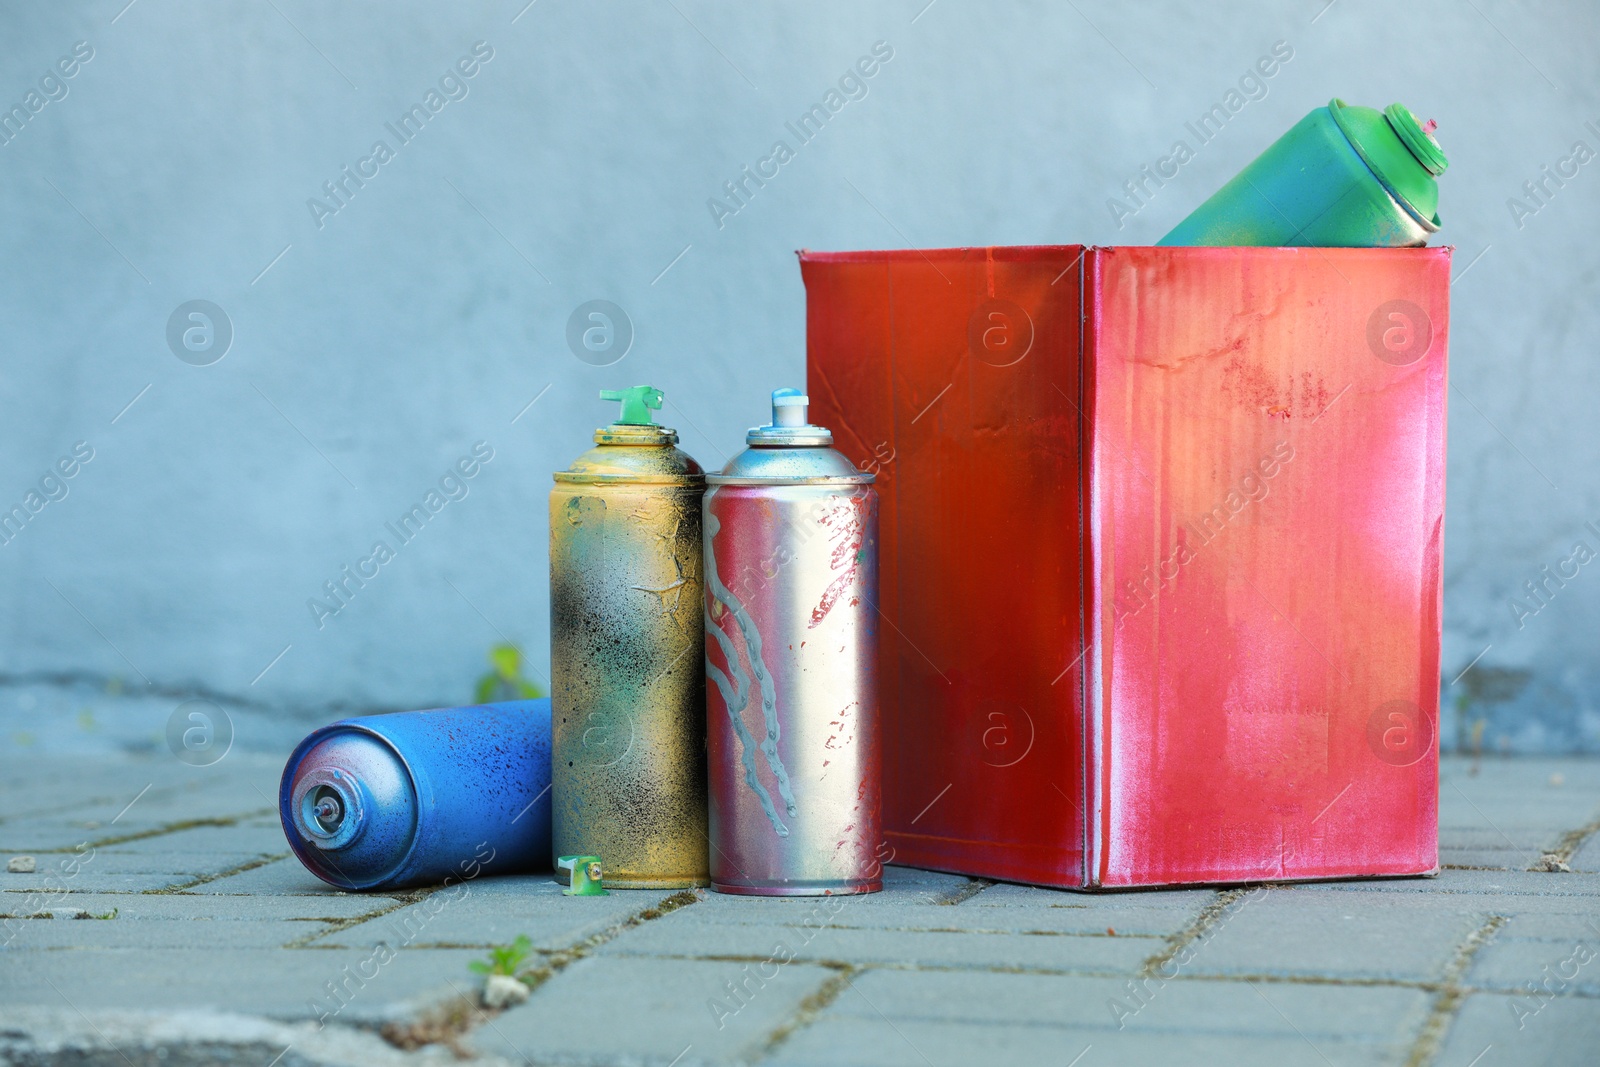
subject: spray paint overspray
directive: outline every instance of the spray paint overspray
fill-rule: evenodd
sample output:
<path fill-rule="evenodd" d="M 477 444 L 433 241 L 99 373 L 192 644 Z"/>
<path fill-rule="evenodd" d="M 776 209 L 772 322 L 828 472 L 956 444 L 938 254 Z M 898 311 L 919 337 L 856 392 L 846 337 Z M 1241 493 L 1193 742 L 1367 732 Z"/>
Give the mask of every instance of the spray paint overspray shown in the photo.
<path fill-rule="evenodd" d="M 877 649 L 877 498 L 872 475 L 860 472 L 833 448 L 830 431 L 806 422 L 807 397 L 785 388 L 773 393 L 773 423 L 749 431 L 748 448 L 708 481 L 704 504 L 706 564 L 705 621 L 713 888 L 750 896 L 870 893 L 881 888 Z"/>
<path fill-rule="evenodd" d="M 600 395 L 624 404 L 618 421 L 595 431 L 595 447 L 555 477 L 550 503 L 551 624 L 553 731 L 554 854 L 600 856 L 611 888 L 678 888 L 708 884 L 708 860 L 703 653 L 701 504 L 705 475 L 697 462 L 677 447 L 676 431 L 653 424 L 650 412 L 663 404 L 660 390 L 644 386 Z"/>
<path fill-rule="evenodd" d="M 550 700 L 540 699 L 359 717 L 330 724 L 310 734 L 292 753 L 280 781 L 280 816 L 289 844 L 309 871 L 342 890 L 370 890 L 473 879 L 482 873 L 518 873 L 548 866 L 550 846 Z"/>

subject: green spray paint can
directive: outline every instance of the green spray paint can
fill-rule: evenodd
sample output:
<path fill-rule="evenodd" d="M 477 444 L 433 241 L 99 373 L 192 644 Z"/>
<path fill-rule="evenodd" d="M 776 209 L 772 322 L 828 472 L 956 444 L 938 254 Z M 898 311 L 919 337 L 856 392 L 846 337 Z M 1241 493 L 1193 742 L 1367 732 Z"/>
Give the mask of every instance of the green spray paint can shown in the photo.
<path fill-rule="evenodd" d="M 1422 246 L 1439 227 L 1437 178 L 1449 165 L 1433 135 L 1433 123 L 1423 124 L 1404 106 L 1394 103 L 1383 111 L 1348 105 L 1336 98 L 1327 106 L 1313 110 L 1157 243 L 1164 246 L 1272 246 L 1393 247 Z"/>

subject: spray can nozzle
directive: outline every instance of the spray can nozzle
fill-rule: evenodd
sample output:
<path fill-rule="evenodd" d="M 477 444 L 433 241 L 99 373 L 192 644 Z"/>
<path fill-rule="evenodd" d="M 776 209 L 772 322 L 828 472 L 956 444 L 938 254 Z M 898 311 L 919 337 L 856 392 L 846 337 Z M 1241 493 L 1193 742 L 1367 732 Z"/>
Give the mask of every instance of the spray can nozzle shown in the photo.
<path fill-rule="evenodd" d="M 319 849 L 336 851 L 347 848 L 361 835 L 367 820 L 366 811 L 371 799 L 361 781 L 348 771 L 335 767 L 321 766 L 303 775 L 297 784 L 295 806 L 297 827 L 303 840 Z"/>
<path fill-rule="evenodd" d="M 596 856 L 567 855 L 558 857 L 556 867 L 560 870 L 570 871 L 570 887 L 563 891 L 563 895 L 576 896 L 586 896 L 609 895 L 609 891 L 604 890 L 601 860 Z"/>
<path fill-rule="evenodd" d="M 769 425 L 750 428 L 745 441 L 752 446 L 789 448 L 794 447 L 831 447 L 832 437 L 827 429 L 809 423 L 809 398 L 802 390 L 794 388 L 780 388 L 771 392 L 772 420 Z"/>
<path fill-rule="evenodd" d="M 780 388 L 772 392 L 772 426 L 804 426 L 808 424 L 808 411 L 809 397 L 796 388 Z"/>
<path fill-rule="evenodd" d="M 336 832 L 343 819 L 344 808 L 337 794 L 328 787 L 321 787 L 312 810 L 318 826 L 328 833 Z"/>
<path fill-rule="evenodd" d="M 602 390 L 599 395 L 602 400 L 621 402 L 622 406 L 619 417 L 613 424 L 647 426 L 655 425 L 650 411 L 662 409 L 664 393 L 656 387 L 644 385 L 621 390 Z"/>

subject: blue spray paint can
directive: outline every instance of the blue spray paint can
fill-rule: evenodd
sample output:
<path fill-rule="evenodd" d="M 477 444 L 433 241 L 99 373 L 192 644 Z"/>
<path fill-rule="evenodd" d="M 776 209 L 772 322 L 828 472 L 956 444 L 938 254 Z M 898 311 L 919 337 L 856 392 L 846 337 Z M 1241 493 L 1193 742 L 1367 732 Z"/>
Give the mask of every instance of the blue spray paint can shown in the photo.
<path fill-rule="evenodd" d="M 280 816 L 290 846 L 308 869 L 329 884 L 348 890 L 385 889 L 477 877 L 481 872 L 506 873 L 548 868 L 551 848 L 550 699 L 426 710 L 346 719 L 318 729 L 299 744 L 286 765 L 280 784 Z"/>

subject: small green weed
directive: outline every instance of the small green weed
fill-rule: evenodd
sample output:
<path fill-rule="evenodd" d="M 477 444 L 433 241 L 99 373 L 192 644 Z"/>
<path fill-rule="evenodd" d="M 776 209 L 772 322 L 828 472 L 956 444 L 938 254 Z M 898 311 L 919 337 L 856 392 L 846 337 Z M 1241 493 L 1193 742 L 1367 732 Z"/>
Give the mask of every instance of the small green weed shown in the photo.
<path fill-rule="evenodd" d="M 469 969 L 481 975 L 500 975 L 526 980 L 524 973 L 529 958 L 534 953 L 531 939 L 525 935 L 519 935 L 511 944 L 490 948 L 490 958 L 486 961 L 473 961 L 468 964 Z"/>
<path fill-rule="evenodd" d="M 533 699 L 543 695 L 539 687 L 522 676 L 522 656 L 519 649 L 509 644 L 503 644 L 492 647 L 488 655 L 492 670 L 480 678 L 476 686 L 474 698 L 478 704 L 507 701 Z"/>

